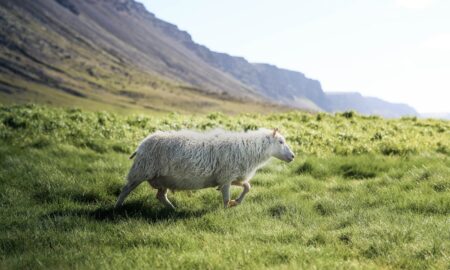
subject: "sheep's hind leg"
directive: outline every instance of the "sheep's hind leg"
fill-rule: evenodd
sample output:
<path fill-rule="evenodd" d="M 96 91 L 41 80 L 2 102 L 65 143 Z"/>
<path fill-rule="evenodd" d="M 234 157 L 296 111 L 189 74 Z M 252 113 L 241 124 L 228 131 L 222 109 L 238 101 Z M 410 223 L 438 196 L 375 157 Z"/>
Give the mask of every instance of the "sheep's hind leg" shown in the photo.
<path fill-rule="evenodd" d="M 230 190 L 231 184 L 226 184 L 221 187 L 221 191 L 222 193 L 224 206 L 225 208 L 230 207 L 232 207 L 238 205 L 238 203 L 234 200 L 230 200 Z"/>
<path fill-rule="evenodd" d="M 167 193 L 168 189 L 164 188 L 162 189 L 158 189 L 158 191 L 156 197 L 160 202 L 164 204 L 164 205 L 173 209 L 175 209 L 175 208 L 172 203 L 168 200 L 167 195 Z"/>
<path fill-rule="evenodd" d="M 244 199 L 244 198 L 248 192 L 249 192 L 251 187 L 249 182 L 242 182 L 244 183 L 238 182 L 234 182 L 231 184 L 244 187 L 242 192 L 236 200 L 236 203 L 241 204 Z"/>
<path fill-rule="evenodd" d="M 140 181 L 132 181 L 134 182 L 129 182 L 123 187 L 122 191 L 118 197 L 115 207 L 118 207 L 122 205 L 125 199 L 129 194 L 132 191 L 142 182 Z"/>

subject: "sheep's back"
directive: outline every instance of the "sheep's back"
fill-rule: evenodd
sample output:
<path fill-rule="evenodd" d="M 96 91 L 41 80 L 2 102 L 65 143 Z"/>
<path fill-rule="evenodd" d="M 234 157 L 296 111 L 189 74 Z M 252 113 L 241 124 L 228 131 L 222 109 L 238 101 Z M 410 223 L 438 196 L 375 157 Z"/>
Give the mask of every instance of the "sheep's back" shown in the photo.
<path fill-rule="evenodd" d="M 144 153 L 148 157 L 149 161 L 156 165 L 159 168 L 158 175 L 166 175 L 183 174 L 194 177 L 205 176 L 212 176 L 220 163 L 217 148 L 211 141 L 201 140 L 184 136 L 155 136 L 153 137 L 149 137 L 140 147 L 139 152 Z"/>
<path fill-rule="evenodd" d="M 138 150 L 138 155 L 144 158 L 145 162 L 149 162 L 154 169 L 154 174 L 158 176 L 166 176 L 181 177 L 185 179 L 192 178 L 201 178 L 205 179 L 218 178 L 224 179 L 231 178 L 244 178 L 255 169 L 253 161 L 249 160 L 247 149 L 243 146 L 241 137 L 233 134 L 182 132 L 158 132 L 148 137 L 143 141 Z"/>

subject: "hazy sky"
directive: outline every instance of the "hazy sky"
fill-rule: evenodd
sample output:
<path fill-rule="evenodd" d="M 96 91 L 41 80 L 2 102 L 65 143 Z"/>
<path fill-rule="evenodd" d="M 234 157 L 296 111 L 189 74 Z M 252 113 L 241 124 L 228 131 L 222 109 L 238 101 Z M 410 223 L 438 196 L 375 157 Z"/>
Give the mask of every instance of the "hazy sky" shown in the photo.
<path fill-rule="evenodd" d="M 274 64 L 281 67 L 303 72 L 308 77 L 320 80 L 325 91 L 358 91 L 364 95 L 380 97 L 389 101 L 409 103 L 420 112 L 439 112 L 450 111 L 450 0 L 277 0 L 228 0 L 224 1 L 204 0 L 137 0 L 144 3 L 149 11 L 153 12 L 157 17 L 175 24 L 181 29 L 188 31 L 196 42 L 205 45 L 213 50 L 243 57 L 252 62 L 261 62 Z"/>

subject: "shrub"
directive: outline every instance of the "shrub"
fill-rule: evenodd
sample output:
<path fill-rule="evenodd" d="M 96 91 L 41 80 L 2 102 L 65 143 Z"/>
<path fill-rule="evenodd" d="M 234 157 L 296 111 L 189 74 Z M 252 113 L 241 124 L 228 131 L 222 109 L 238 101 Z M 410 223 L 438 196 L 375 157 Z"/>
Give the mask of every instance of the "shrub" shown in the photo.
<path fill-rule="evenodd" d="M 341 115 L 346 118 L 349 119 L 354 117 L 356 113 L 353 111 L 346 111 L 341 114 Z"/>

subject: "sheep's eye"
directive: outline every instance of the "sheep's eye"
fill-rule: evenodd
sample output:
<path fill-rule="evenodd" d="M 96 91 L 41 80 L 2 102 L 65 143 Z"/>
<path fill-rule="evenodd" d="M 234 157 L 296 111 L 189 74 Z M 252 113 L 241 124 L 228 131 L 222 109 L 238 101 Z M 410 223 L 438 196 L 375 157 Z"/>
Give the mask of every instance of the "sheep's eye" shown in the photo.
<path fill-rule="evenodd" d="M 283 141 L 279 141 L 280 144 L 283 144 Z"/>

